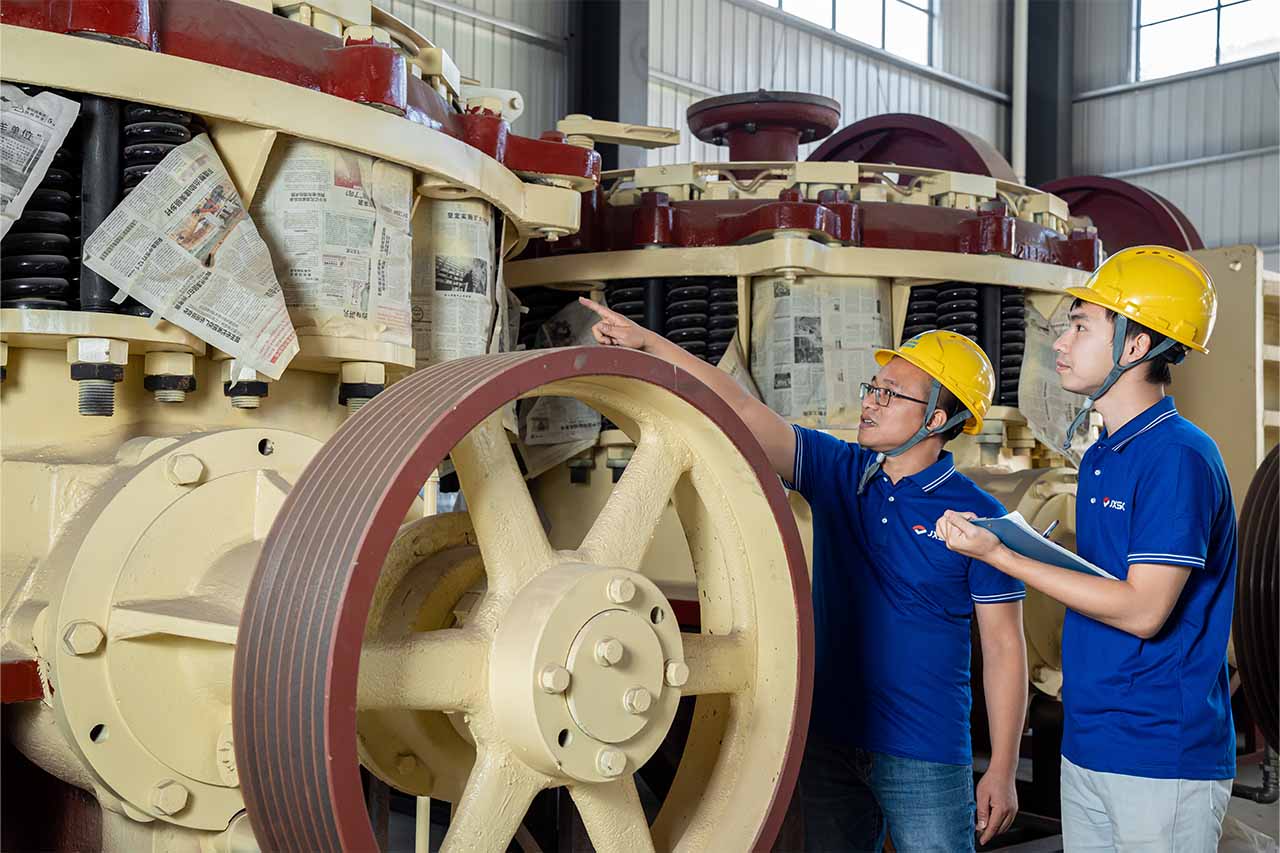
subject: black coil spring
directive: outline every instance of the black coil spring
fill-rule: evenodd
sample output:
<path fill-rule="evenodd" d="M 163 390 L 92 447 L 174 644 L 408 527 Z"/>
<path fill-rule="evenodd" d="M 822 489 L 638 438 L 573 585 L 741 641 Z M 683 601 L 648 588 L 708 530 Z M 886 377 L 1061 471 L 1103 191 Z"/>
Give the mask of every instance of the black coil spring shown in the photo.
<path fill-rule="evenodd" d="M 970 284 L 950 284 L 939 287 L 937 295 L 936 320 L 938 328 L 962 334 L 976 341 L 979 330 L 978 316 L 979 304 L 977 287 Z"/>
<path fill-rule="evenodd" d="M 738 318 L 737 285 L 735 279 L 726 277 L 680 277 L 664 279 L 625 279 L 607 283 L 605 288 L 606 302 L 611 309 L 640 325 L 658 332 L 687 351 L 710 363 L 718 363 L 727 350 L 736 330 Z"/>
<path fill-rule="evenodd" d="M 127 196 L 173 148 L 190 141 L 202 129 L 190 113 L 146 104 L 127 104 L 122 131 L 122 159 L 123 169 L 121 190 L 122 196 Z M 121 304 L 120 313 L 145 317 L 150 316 L 151 310 L 130 297 Z"/>
<path fill-rule="evenodd" d="M 638 324 L 648 328 L 650 324 L 646 323 L 646 287 L 643 280 L 622 279 L 605 284 L 605 299 L 607 307 Z"/>
<path fill-rule="evenodd" d="M 123 174 L 122 193 L 127 196 L 174 147 L 190 141 L 200 130 L 191 113 L 143 104 L 128 104 L 125 109 L 125 118 L 123 126 Z"/>
<path fill-rule="evenodd" d="M 1000 288 L 1000 348 L 998 370 L 999 384 L 995 401 L 997 405 L 1018 406 L 1018 388 L 1025 347 L 1025 297 L 1021 290 L 1013 288 Z"/>
<path fill-rule="evenodd" d="M 55 155 L 50 167 L 18 218 L 0 243 L 0 303 L 5 307 L 52 309 L 71 309 L 78 301 L 80 239 L 79 208 L 80 186 L 80 160 L 78 135 L 75 126 Z M 29 94 L 38 94 L 41 89 L 22 87 Z"/>
<path fill-rule="evenodd" d="M 707 359 L 712 364 L 718 363 L 728 349 L 738 326 L 738 289 L 736 281 L 732 278 L 712 279 L 709 296 L 709 309 Z"/>
<path fill-rule="evenodd" d="M 672 281 L 666 292 L 666 303 L 664 311 L 665 337 L 686 351 L 705 360 L 708 359 L 709 286 L 694 278 L 683 278 Z"/>
<path fill-rule="evenodd" d="M 937 328 L 938 314 L 937 310 L 938 288 L 933 286 L 918 286 L 911 289 L 908 302 L 907 313 L 901 339 L 905 341 L 924 331 L 930 331 Z"/>

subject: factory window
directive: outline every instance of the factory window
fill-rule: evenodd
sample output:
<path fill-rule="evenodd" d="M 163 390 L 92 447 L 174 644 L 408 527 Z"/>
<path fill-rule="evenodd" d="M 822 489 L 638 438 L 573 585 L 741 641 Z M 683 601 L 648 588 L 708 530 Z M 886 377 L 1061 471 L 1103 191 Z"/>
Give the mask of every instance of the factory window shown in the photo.
<path fill-rule="evenodd" d="M 1137 80 L 1149 80 L 1239 60 L 1280 50 L 1280 29 L 1272 0 L 1135 0 L 1136 18 Z"/>
<path fill-rule="evenodd" d="M 775 6 L 783 11 L 922 65 L 930 65 L 932 58 L 934 11 L 934 0 L 760 0 L 768 5 Z"/>

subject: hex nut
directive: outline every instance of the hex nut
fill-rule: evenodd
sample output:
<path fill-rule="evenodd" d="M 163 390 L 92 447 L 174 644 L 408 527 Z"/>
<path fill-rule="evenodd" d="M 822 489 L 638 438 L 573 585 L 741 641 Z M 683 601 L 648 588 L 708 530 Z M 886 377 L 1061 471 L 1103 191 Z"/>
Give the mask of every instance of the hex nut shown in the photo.
<path fill-rule="evenodd" d="M 83 620 L 78 620 L 70 623 L 64 631 L 63 636 L 64 646 L 70 654 L 79 656 L 93 653 L 100 648 L 105 638 L 102 630 L 94 623 Z"/>
<path fill-rule="evenodd" d="M 386 368 L 384 364 L 375 362 L 345 362 L 341 364 L 339 382 L 345 384 L 365 384 L 386 385 Z"/>
<path fill-rule="evenodd" d="M 623 698 L 623 704 L 628 713 L 635 715 L 645 713 L 651 707 L 652 699 L 651 693 L 645 687 L 633 687 L 626 691 Z"/>
<path fill-rule="evenodd" d="M 667 684 L 672 687 L 678 688 L 682 687 L 687 683 L 690 673 L 688 665 L 682 661 L 669 661 L 665 668 L 665 679 Z"/>
<path fill-rule="evenodd" d="M 194 356 L 190 353 L 159 351 L 145 353 L 144 360 L 144 374 L 152 376 L 186 376 L 195 374 Z"/>
<path fill-rule="evenodd" d="M 607 594 L 610 601 L 615 604 L 625 604 L 631 601 L 634 597 L 636 593 L 636 588 L 634 582 L 625 577 L 616 577 L 609 582 L 607 590 Z"/>
<path fill-rule="evenodd" d="M 607 637 L 597 642 L 594 652 L 596 660 L 601 666 L 607 667 L 615 665 L 621 661 L 624 649 L 620 641 L 614 638 Z"/>
<path fill-rule="evenodd" d="M 564 693 L 568 688 L 571 680 L 571 676 L 568 670 L 562 666 L 552 664 L 544 667 L 539 676 L 539 683 L 543 691 L 552 694 Z"/>
<path fill-rule="evenodd" d="M 625 771 L 627 760 L 625 754 L 616 749 L 607 747 L 602 749 L 597 753 L 596 764 L 597 769 L 604 777 L 613 778 L 619 776 Z"/>
<path fill-rule="evenodd" d="M 204 474 L 205 466 L 199 458 L 191 454 L 175 454 L 167 460 L 165 469 L 167 478 L 176 485 L 190 485 L 198 483 Z"/>
<path fill-rule="evenodd" d="M 67 341 L 67 360 L 70 365 L 79 363 L 123 365 L 128 364 L 128 345 L 126 341 L 103 338 L 72 338 Z"/>
<path fill-rule="evenodd" d="M 185 786 L 173 779 L 165 779 L 155 785 L 151 792 L 151 804 L 153 809 L 161 815 L 173 815 L 185 807 L 189 798 L 189 791 Z"/>

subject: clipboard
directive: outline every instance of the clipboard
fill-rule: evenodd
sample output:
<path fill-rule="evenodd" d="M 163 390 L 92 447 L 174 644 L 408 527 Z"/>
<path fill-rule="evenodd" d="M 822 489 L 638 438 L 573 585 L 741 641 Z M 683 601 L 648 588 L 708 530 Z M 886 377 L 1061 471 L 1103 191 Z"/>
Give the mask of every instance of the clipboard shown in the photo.
<path fill-rule="evenodd" d="M 1002 517 L 973 519 L 970 523 L 993 532 L 1006 547 L 1028 558 L 1051 565 L 1087 574 L 1091 574 L 1118 581 L 1115 576 L 1040 534 L 1015 510 Z"/>

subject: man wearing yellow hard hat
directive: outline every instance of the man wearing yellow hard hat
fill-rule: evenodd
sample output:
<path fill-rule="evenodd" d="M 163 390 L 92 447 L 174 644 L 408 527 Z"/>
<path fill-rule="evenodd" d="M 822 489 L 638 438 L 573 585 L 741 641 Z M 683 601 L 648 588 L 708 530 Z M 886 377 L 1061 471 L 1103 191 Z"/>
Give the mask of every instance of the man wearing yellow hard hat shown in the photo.
<path fill-rule="evenodd" d="M 1236 570 L 1236 517 L 1223 461 L 1214 440 L 1180 415 L 1165 391 L 1171 371 L 1190 349 L 1205 354 L 1216 316 L 1216 293 L 1209 274 L 1188 255 L 1162 246 L 1129 247 L 1108 259 L 1082 288 L 1073 288 L 1069 328 L 1056 340 L 1057 368 L 1065 389 L 1087 395 L 1087 404 L 1072 424 L 1072 433 L 1092 408 L 1101 414 L 1105 430 L 1082 458 L 1076 502 L 1079 555 L 1114 576 L 1110 578 L 1060 569 L 1014 553 L 959 512 L 947 512 L 936 527 L 951 549 L 985 561 L 1067 605 L 1063 637 L 1063 711 L 1062 825 L 1066 850 L 1216 851 L 1235 769 L 1235 740 L 1226 661 Z"/>
<path fill-rule="evenodd" d="M 969 339 L 949 331 L 926 332 L 875 356 L 881 371 L 862 387 L 862 410 L 856 445 L 815 430 L 793 427 L 722 372 L 600 305 L 582 300 L 602 318 L 592 331 L 600 343 L 646 350 L 687 370 L 733 404 L 764 449 L 778 475 L 807 498 L 813 514 L 813 567 L 816 653 L 815 688 L 809 739 L 799 783 L 807 850 L 880 851 L 889 833 L 898 851 L 973 851 L 976 827 L 983 843 L 1008 828 L 1017 813 L 1014 777 L 1027 693 L 1026 656 L 1021 620 L 1024 585 L 984 564 L 948 550 L 932 524 L 949 505 L 989 515 L 1004 513 L 998 502 L 957 471 L 943 445 L 962 431 L 978 432 L 994 391 L 994 374 L 985 353 Z M 993 748 L 992 764 L 974 792 L 970 738 L 970 626 L 975 612 L 982 640 L 985 689 Z"/>

